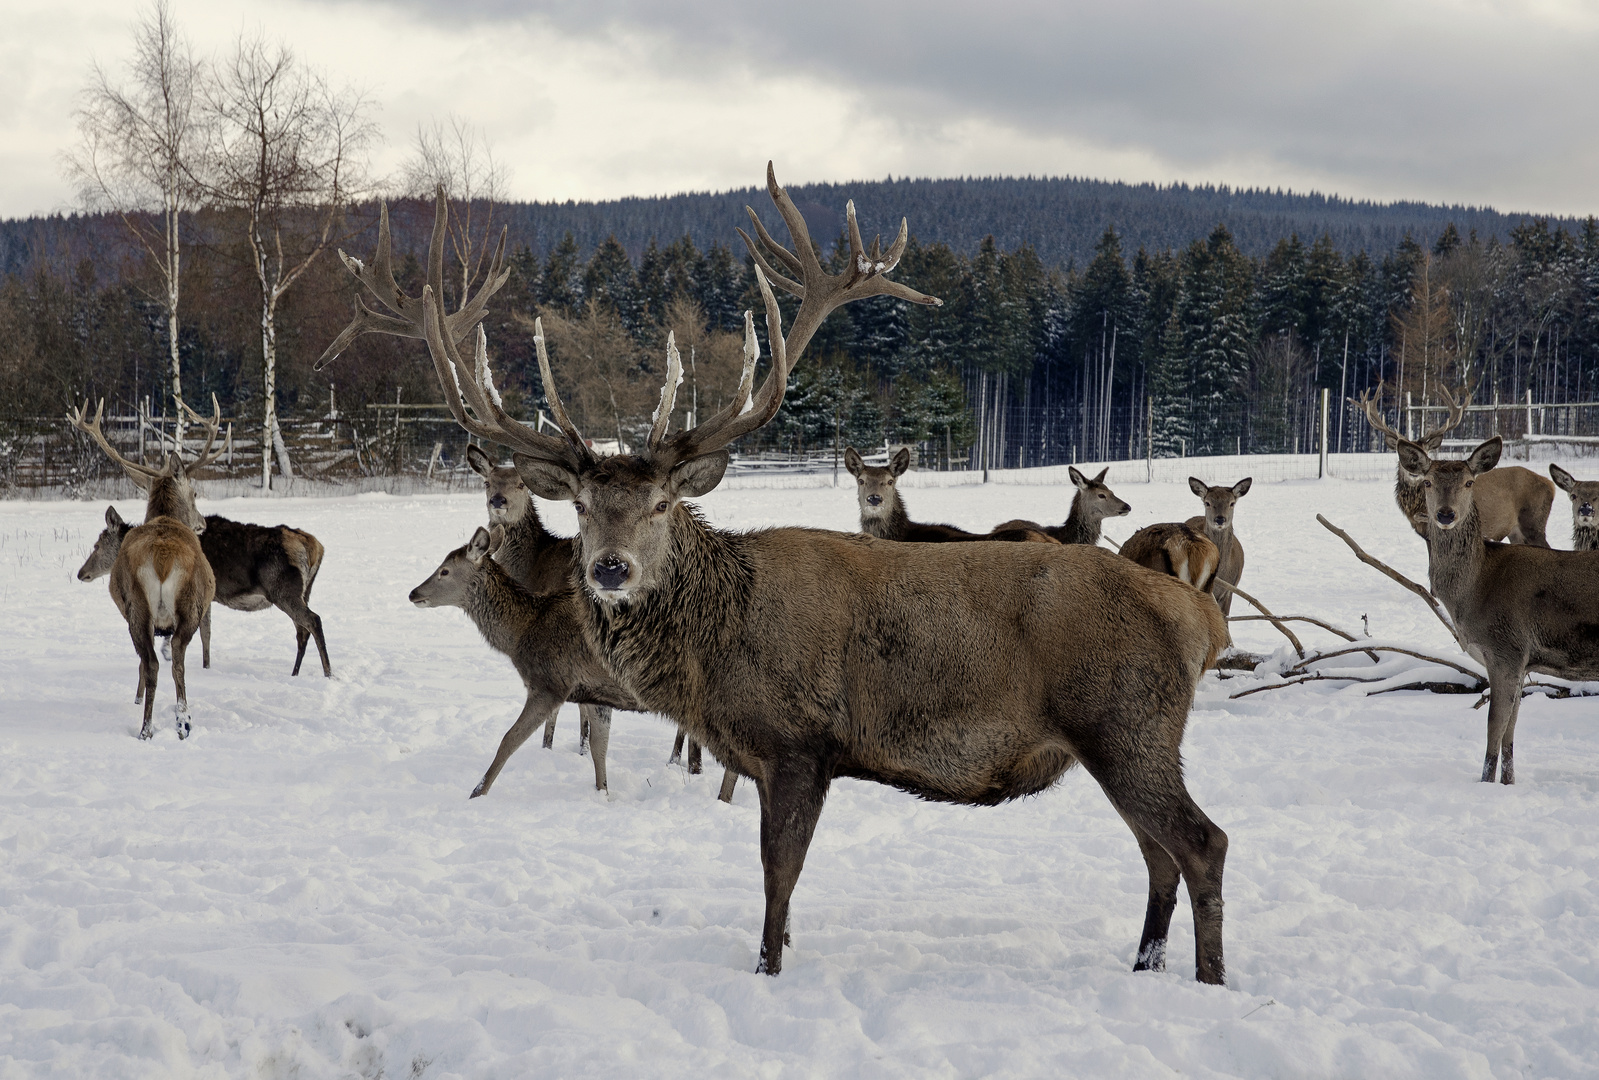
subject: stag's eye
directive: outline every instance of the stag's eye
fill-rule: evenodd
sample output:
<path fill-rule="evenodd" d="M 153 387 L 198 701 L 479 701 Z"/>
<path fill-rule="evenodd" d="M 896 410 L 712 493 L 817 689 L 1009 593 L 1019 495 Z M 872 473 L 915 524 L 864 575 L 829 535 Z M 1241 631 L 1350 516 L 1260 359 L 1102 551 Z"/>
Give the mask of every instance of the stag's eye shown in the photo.
<path fill-rule="evenodd" d="M 1430 480 L 1424 480 L 1422 485 L 1426 488 L 1431 488 L 1433 485 Z"/>
<path fill-rule="evenodd" d="M 668 501 L 663 500 L 656 505 L 655 510 L 657 514 L 666 512 L 669 506 Z"/>
<path fill-rule="evenodd" d="M 1464 485 L 1465 487 L 1469 488 L 1473 486 L 1474 481 L 1467 480 Z"/>

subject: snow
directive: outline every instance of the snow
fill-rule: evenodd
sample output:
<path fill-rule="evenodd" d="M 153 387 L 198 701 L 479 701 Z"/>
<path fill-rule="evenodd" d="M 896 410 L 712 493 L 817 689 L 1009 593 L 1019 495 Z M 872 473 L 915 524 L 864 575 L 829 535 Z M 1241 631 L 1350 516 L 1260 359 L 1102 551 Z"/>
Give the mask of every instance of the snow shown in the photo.
<path fill-rule="evenodd" d="M 154 741 L 138 742 L 134 652 L 104 586 L 73 579 L 100 526 L 105 504 L 0 502 L 0 1077 L 555 1077 L 588 1076 L 1578 1077 L 1599 1074 L 1599 705 L 1531 697 L 1522 706 L 1514 788 L 1479 783 L 1486 717 L 1469 695 L 1381 694 L 1324 682 L 1229 700 L 1257 677 L 1204 680 L 1184 744 L 1189 788 L 1227 833 L 1227 988 L 1195 984 L 1191 913 L 1179 901 L 1167 974 L 1131 973 L 1147 882 L 1132 836 L 1080 769 L 1042 796 L 995 809 L 930 805 L 878 785 L 836 782 L 794 898 L 793 943 L 777 980 L 753 974 L 763 905 L 755 791 L 741 784 L 731 807 L 715 801 L 719 769 L 694 777 L 666 764 L 673 728 L 657 718 L 618 713 L 612 734 L 609 797 L 594 792 L 569 705 L 551 752 L 530 740 L 485 799 L 467 800 L 524 697 L 516 676 L 455 609 L 413 610 L 405 595 L 484 519 L 479 495 L 327 499 L 202 500 L 203 512 L 310 529 L 328 549 L 312 602 L 324 619 L 336 677 L 291 676 L 293 628 L 282 614 L 214 610 L 213 667 L 189 664 L 193 737 L 180 743 L 171 729 L 172 684 L 162 670 Z M 1434 615 L 1313 522 L 1320 511 L 1402 572 L 1423 578 L 1426 552 L 1394 509 L 1389 480 L 1257 483 L 1237 509 L 1248 560 L 1243 586 L 1281 614 L 1316 614 L 1350 630 L 1459 658 Z M 1064 484 L 908 488 L 912 516 L 978 528 L 1015 516 L 1062 520 L 1072 489 Z M 855 525 L 854 488 L 713 491 L 701 505 L 718 526 Z M 1106 525 L 1109 537 L 1195 512 L 1185 483 L 1120 484 L 1133 513 Z M 1282 641 L 1268 625 L 1238 624 L 1241 646 L 1272 652 Z M 569 504 L 539 503 L 555 530 L 575 528 Z M 1560 544 L 1570 521 L 1562 498 L 1550 523 Z"/>

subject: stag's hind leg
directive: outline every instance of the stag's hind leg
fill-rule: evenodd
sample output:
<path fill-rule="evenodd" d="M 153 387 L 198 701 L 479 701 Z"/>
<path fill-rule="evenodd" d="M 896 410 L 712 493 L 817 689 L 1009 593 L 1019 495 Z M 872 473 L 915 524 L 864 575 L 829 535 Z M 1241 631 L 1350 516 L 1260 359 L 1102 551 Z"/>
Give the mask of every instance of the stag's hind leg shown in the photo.
<path fill-rule="evenodd" d="M 1137 842 L 1149 873 L 1149 890 L 1145 922 L 1138 949 L 1134 970 L 1165 971 L 1170 923 L 1174 913 L 1181 873 L 1177 864 L 1162 846 L 1148 833 L 1123 815 Z"/>
<path fill-rule="evenodd" d="M 147 623 L 135 627 L 130 619 L 130 635 L 140 660 L 141 691 L 143 695 L 143 720 L 139 738 L 146 740 L 152 738 L 154 733 L 152 719 L 154 702 L 159 666 L 154 638 Z"/>
<path fill-rule="evenodd" d="M 174 715 L 175 729 L 180 740 L 188 737 L 192 727 L 186 695 L 186 650 L 198 626 L 181 624 L 172 637 L 172 655 L 171 668 L 176 694 Z"/>
<path fill-rule="evenodd" d="M 781 972 L 783 946 L 787 943 L 790 901 L 829 788 L 832 773 L 831 762 L 813 758 L 790 758 L 765 764 L 757 781 L 761 808 L 761 847 L 766 903 L 760 959 L 757 971 L 775 976 Z"/>
<path fill-rule="evenodd" d="M 308 640 L 314 638 L 322 665 L 325 677 L 331 677 L 331 667 L 324 638 L 321 617 L 309 608 L 302 597 L 295 580 L 291 578 L 274 602 L 295 624 L 297 650 L 291 676 L 297 676 L 300 670 Z"/>

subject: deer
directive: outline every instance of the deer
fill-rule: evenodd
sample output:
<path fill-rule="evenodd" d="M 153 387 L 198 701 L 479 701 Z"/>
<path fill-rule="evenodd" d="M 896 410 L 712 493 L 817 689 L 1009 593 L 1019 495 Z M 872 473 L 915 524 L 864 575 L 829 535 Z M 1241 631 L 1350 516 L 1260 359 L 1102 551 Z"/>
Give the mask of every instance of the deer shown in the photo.
<path fill-rule="evenodd" d="M 109 593 L 125 621 L 141 665 L 137 702 L 143 698 L 143 719 L 139 739 L 153 738 L 153 707 L 159 665 L 154 641 L 156 636 L 171 638 L 171 672 L 175 687 L 174 726 L 180 739 L 186 739 L 193 728 L 186 695 L 185 660 L 187 646 L 208 613 L 215 591 L 215 578 L 201 548 L 199 535 L 206 530 L 206 521 L 199 513 L 189 473 L 205 467 L 221 452 L 213 449 L 220 424 L 220 408 L 213 394 L 214 417 L 204 423 L 208 437 L 199 457 L 187 466 L 177 454 L 168 454 L 160 470 L 127 459 L 110 444 L 102 430 L 104 402 L 101 398 L 92 421 L 87 420 L 87 402 L 69 415 L 73 425 L 90 436 L 127 477 L 147 494 L 145 523 L 121 531 L 120 543 L 109 573 Z"/>
<path fill-rule="evenodd" d="M 1599 515 L 1595 512 L 1599 503 L 1599 481 L 1578 481 L 1568 472 L 1552 462 L 1549 466 L 1550 476 L 1557 487 L 1565 491 L 1570 497 L 1572 503 L 1573 525 L 1573 550 L 1584 551 L 1599 551 Z"/>
<path fill-rule="evenodd" d="M 1207 593 L 1222 561 L 1216 544 L 1202 532 L 1188 523 L 1169 522 L 1150 525 L 1138 530 L 1123 543 L 1119 551 L 1121 556 L 1149 569 L 1172 576 L 1199 591 Z"/>
<path fill-rule="evenodd" d="M 1214 573 L 1210 589 L 1225 616 L 1229 614 L 1234 591 L 1223 586 L 1239 584 L 1245 563 L 1244 548 L 1234 532 L 1236 501 L 1247 494 L 1252 485 L 1252 477 L 1247 477 L 1233 485 L 1208 485 L 1192 475 L 1188 480 L 1191 491 L 1203 501 L 1204 513 L 1187 519 L 1184 523 L 1189 528 L 1203 533 L 1218 551 L 1220 561 Z"/>
<path fill-rule="evenodd" d="M 332 676 L 320 618 L 307 604 L 325 550 L 312 534 L 286 525 L 268 527 L 231 521 L 218 515 L 207 515 L 199 542 L 216 581 L 213 602 L 241 611 L 260 611 L 275 606 L 289 615 L 296 625 L 297 650 L 291 676 L 298 676 L 309 639 L 315 639 L 326 677 Z M 110 572 L 126 534 L 134 527 L 124 521 L 113 505 L 106 508 L 106 525 L 76 577 L 88 583 Z M 203 667 L 210 668 L 211 619 L 209 606 L 199 626 Z"/>
<path fill-rule="evenodd" d="M 903 542 L 935 542 L 1009 541 L 1059 543 L 1037 527 L 1020 527 L 985 533 L 973 533 L 945 524 L 918 523 L 910 520 L 895 481 L 908 470 L 910 463 L 910 449 L 902 446 L 884 467 L 867 465 L 856 448 L 850 445 L 844 452 L 845 467 L 856 479 L 862 532 L 882 539 Z"/>
<path fill-rule="evenodd" d="M 1130 512 L 1131 505 L 1117 497 L 1104 482 L 1108 472 L 1108 465 L 1090 480 L 1074 466 L 1068 466 L 1068 475 L 1077 491 L 1073 498 L 1067 520 L 1060 526 L 1046 526 L 1018 518 L 995 527 L 995 533 L 1017 530 L 1036 530 L 1066 545 L 1097 545 L 1101 537 L 1102 522 L 1105 518 L 1124 516 Z"/>
<path fill-rule="evenodd" d="M 574 502 L 579 528 L 572 580 L 578 617 L 604 664 L 644 707 L 677 723 L 757 788 L 765 901 L 757 972 L 780 974 L 792 896 L 833 778 L 854 777 L 890 785 L 929 800 L 987 806 L 1043 791 L 1081 762 L 1128 824 L 1149 869 L 1149 893 L 1135 969 L 1161 970 L 1179 884 L 1186 882 L 1194 916 L 1197 978 L 1223 983 L 1222 879 L 1228 839 L 1186 792 L 1179 746 L 1197 683 L 1227 641 L 1226 623 L 1209 597 L 1096 546 L 1040 544 L 904 544 L 799 526 L 730 533 L 712 528 L 688 501 L 715 490 L 729 466 L 729 444 L 771 422 L 781 407 L 789 372 L 823 319 L 844 303 L 884 295 L 923 305 L 940 302 L 888 277 L 909 242 L 906 222 L 885 251 L 880 237 L 865 248 L 851 201 L 845 208 L 850 257 L 842 273 L 828 274 L 817 257 L 803 218 L 767 164 L 767 186 L 794 244 L 782 248 L 748 210 L 756 240 L 742 230 L 765 307 L 771 369 L 757 391 L 753 379 L 759 352 L 751 311 L 745 314 L 745 356 L 740 384 L 726 407 L 698 427 L 669 433 L 680 366 L 669 357 L 661 398 L 640 453 L 596 456 L 564 409 L 544 349 L 537 350 L 546 398 L 561 436 L 534 431 L 503 412 L 480 326 L 472 354 L 462 354 L 434 282 L 423 288 L 423 327 L 446 402 L 458 424 L 471 434 L 510 447 L 519 474 L 537 496 Z M 786 338 L 772 283 L 802 298 Z"/>
<path fill-rule="evenodd" d="M 608 791 L 606 768 L 610 709 L 638 710 L 638 703 L 617 682 L 586 643 L 573 605 L 574 595 L 568 576 L 555 590 L 537 593 L 528 590 L 494 556 L 503 551 L 511 533 L 506 525 L 495 523 L 490 530 L 479 527 L 467 543 L 451 552 L 428 578 L 409 593 L 409 600 L 418 607 L 458 607 L 466 613 L 492 648 L 510 658 L 528 693 L 522 711 L 506 733 L 489 768 L 469 798 L 486 796 L 511 755 L 542 725 L 547 725 L 564 701 L 574 701 L 606 709 L 606 720 L 591 727 L 590 739 L 596 791 Z"/>
<path fill-rule="evenodd" d="M 1514 784 L 1513 740 L 1525 677 L 1529 671 L 1575 680 L 1599 680 L 1599 551 L 1560 551 L 1541 546 L 1499 543 L 1485 538 L 1477 497 L 1502 454 L 1502 440 L 1497 436 L 1477 446 L 1461 461 L 1433 459 L 1421 444 L 1403 439 L 1398 448 L 1401 465 L 1425 493 L 1430 588 L 1447 609 L 1466 652 L 1486 668 L 1489 680 L 1489 710 L 1482 782 L 1494 782 L 1496 766 L 1500 784 Z"/>
<path fill-rule="evenodd" d="M 1484 476 L 1475 495 L 1483 539 L 1547 547 L 1546 527 L 1556 491 L 1551 481 L 1521 466 L 1507 466 Z M 1426 539 L 1429 520 L 1424 487 L 1400 464 L 1396 472 L 1395 502 L 1418 535 Z M 1439 389 L 1450 407 L 1443 425 L 1424 431 L 1414 442 L 1430 454 L 1438 453 L 1445 435 L 1461 423 L 1470 394 L 1464 391 L 1458 399 L 1440 384 Z M 1385 436 L 1390 449 L 1397 449 L 1402 442 L 1412 441 L 1385 423 L 1377 406 L 1382 384 L 1348 401 L 1362 408 L 1372 428 Z"/>

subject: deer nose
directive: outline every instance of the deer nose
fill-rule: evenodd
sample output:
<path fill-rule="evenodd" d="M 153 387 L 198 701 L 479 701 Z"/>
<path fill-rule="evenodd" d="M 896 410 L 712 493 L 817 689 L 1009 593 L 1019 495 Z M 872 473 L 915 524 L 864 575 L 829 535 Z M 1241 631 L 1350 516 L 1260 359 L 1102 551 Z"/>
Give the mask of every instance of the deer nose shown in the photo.
<path fill-rule="evenodd" d="M 626 561 L 613 554 L 595 562 L 592 569 L 593 578 L 602 589 L 613 590 L 620 588 L 630 575 L 630 566 Z"/>
<path fill-rule="evenodd" d="M 412 590 L 409 595 L 409 599 L 415 606 L 424 607 L 428 606 L 427 600 L 420 593 L 420 588 Z"/>
<path fill-rule="evenodd" d="M 87 575 L 86 570 L 80 570 L 77 575 L 78 579 L 86 582 L 92 580 Z"/>
<path fill-rule="evenodd" d="M 1218 526 L 1225 526 L 1227 521 L 1226 517 L 1222 515 L 1217 515 L 1214 519 L 1214 523 Z"/>
<path fill-rule="evenodd" d="M 501 494 L 496 493 L 488 499 L 488 508 L 496 510 L 505 509 L 508 500 Z"/>
<path fill-rule="evenodd" d="M 1584 517 L 1590 517 L 1594 515 L 1595 511 L 1594 506 L 1590 503 L 1583 503 L 1578 509 L 1578 513 Z"/>
<path fill-rule="evenodd" d="M 874 494 L 867 496 L 866 501 L 869 506 L 875 507 L 880 506 L 883 500 L 882 496 Z"/>
<path fill-rule="evenodd" d="M 1450 526 L 1456 519 L 1456 513 L 1452 510 L 1447 508 L 1438 510 L 1435 516 L 1440 525 Z"/>

